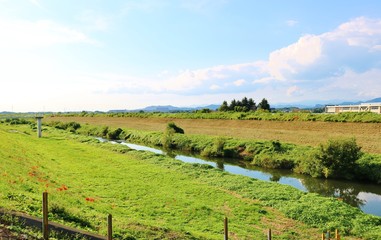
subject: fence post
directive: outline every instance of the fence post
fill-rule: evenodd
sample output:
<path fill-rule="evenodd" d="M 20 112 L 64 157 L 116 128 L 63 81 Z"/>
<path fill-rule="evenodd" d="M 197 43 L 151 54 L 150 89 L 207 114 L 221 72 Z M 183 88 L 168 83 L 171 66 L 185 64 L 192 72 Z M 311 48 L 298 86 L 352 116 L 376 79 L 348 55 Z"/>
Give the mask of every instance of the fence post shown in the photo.
<path fill-rule="evenodd" d="M 224 240 L 228 240 L 228 219 L 229 218 L 225 217 L 224 222 Z"/>
<path fill-rule="evenodd" d="M 330 240 L 330 232 L 328 230 L 326 233 L 326 239 L 325 237 L 326 240 Z"/>
<path fill-rule="evenodd" d="M 338 229 L 336 229 L 335 232 L 335 238 L 336 240 L 340 240 L 340 237 Z"/>
<path fill-rule="evenodd" d="M 272 236 L 271 229 L 268 229 L 268 239 L 267 237 L 268 240 L 272 240 Z"/>
<path fill-rule="evenodd" d="M 108 216 L 108 235 L 107 240 L 112 240 L 112 216 L 110 213 Z"/>
<path fill-rule="evenodd" d="M 322 240 L 325 240 L 325 236 L 323 231 L 322 236 Z"/>
<path fill-rule="evenodd" d="M 42 208 L 43 212 L 43 224 L 42 228 L 43 234 L 43 238 L 44 240 L 48 240 L 49 239 L 49 235 L 48 218 L 48 194 L 47 192 L 43 192 L 43 204 Z"/>

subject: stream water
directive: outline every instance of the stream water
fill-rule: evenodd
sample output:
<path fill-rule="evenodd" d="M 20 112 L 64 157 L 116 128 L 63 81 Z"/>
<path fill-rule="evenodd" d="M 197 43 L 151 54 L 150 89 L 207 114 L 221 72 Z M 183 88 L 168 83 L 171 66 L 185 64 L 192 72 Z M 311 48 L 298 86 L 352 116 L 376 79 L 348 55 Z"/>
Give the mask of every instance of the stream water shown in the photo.
<path fill-rule="evenodd" d="M 255 167 L 243 162 L 230 159 L 208 159 L 198 156 L 196 156 L 172 153 L 168 154 L 160 149 L 134 144 L 121 141 L 122 142 L 111 142 L 125 145 L 132 149 L 153 152 L 159 154 L 166 154 L 184 162 L 191 163 L 207 164 L 233 174 L 238 174 L 266 181 L 271 181 L 292 186 L 303 191 L 317 193 L 323 196 L 342 198 L 344 202 L 359 208 L 366 213 L 381 216 L 381 186 L 374 184 L 361 182 L 340 180 L 330 180 L 313 178 L 308 176 L 294 173 L 288 170 L 267 169 Z M 101 141 L 107 141 L 107 140 L 100 138 L 96 138 Z"/>

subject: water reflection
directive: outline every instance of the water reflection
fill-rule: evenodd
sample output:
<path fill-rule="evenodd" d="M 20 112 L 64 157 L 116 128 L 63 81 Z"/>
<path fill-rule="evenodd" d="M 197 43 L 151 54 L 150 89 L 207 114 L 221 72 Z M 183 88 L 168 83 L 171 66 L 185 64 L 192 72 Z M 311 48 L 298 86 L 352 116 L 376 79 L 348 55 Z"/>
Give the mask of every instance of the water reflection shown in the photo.
<path fill-rule="evenodd" d="M 232 159 L 214 159 L 206 158 L 189 154 L 185 157 L 184 153 L 174 152 L 165 153 L 162 150 L 135 144 L 120 142 L 122 144 L 134 149 L 139 150 L 150 151 L 159 154 L 167 154 L 167 155 L 184 162 L 191 163 L 207 164 L 217 168 L 234 174 L 238 174 L 262 180 L 277 182 L 283 184 L 290 185 L 302 191 L 317 193 L 323 196 L 331 197 L 335 197 L 353 206 L 361 209 L 366 213 L 381 216 L 381 186 L 374 184 L 340 180 L 330 180 L 313 178 L 305 175 L 296 174 L 288 170 L 265 169 L 251 166 L 246 162 L 238 162 Z"/>
<path fill-rule="evenodd" d="M 353 206 L 360 208 L 366 204 L 366 200 L 358 197 L 361 191 L 362 187 L 354 187 L 351 183 L 347 182 L 343 182 L 334 180 L 318 179 L 312 179 L 305 178 L 302 180 L 304 187 L 305 185 L 309 192 L 314 192 L 324 196 L 332 197 L 336 197 Z"/>

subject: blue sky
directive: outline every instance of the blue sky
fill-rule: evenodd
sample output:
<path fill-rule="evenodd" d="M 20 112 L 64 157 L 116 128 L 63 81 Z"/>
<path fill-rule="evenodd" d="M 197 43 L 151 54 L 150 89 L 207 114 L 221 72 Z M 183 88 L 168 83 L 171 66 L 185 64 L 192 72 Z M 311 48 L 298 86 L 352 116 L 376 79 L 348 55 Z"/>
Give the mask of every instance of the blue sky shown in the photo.
<path fill-rule="evenodd" d="M 327 102 L 339 100 L 367 100 L 381 96 L 381 0 L 340 0 L 332 1 L 290 0 L 249 1 L 245 0 L 112 0 L 0 0 L 0 111 L 49 111 L 131 109 L 154 105 L 192 106 L 196 105 L 219 104 L 224 100 L 240 99 L 246 95 L 258 102 L 264 97 L 272 104 L 302 102 Z"/>

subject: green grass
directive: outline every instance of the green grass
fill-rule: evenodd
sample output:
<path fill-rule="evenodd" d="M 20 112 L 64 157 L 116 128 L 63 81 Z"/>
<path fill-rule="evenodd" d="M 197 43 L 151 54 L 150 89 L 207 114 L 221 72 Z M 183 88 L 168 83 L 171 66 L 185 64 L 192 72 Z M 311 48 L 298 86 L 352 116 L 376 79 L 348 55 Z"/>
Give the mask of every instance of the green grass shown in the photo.
<path fill-rule="evenodd" d="M 56 128 L 91 136 L 95 136 L 114 139 L 120 139 L 135 143 L 140 143 L 151 146 L 156 146 L 194 153 L 207 157 L 224 157 L 233 158 L 239 161 L 243 160 L 248 164 L 271 169 L 289 169 L 295 172 L 318 177 L 323 177 L 323 171 L 316 168 L 317 162 L 314 163 L 314 154 L 318 149 L 313 147 L 303 146 L 287 143 L 282 143 L 278 141 L 245 140 L 229 137 L 220 137 L 204 135 L 166 133 L 160 132 L 132 130 L 126 129 L 97 126 L 86 124 L 81 125 L 75 122 L 69 122 L 65 123 L 57 121 L 53 121 L 46 124 Z M 348 174 L 342 174 L 343 172 L 334 176 L 325 176 L 328 178 L 342 178 L 363 180 L 376 183 L 381 183 L 381 177 L 380 173 L 381 165 L 381 154 L 371 154 L 365 153 L 350 168 L 346 170 Z M 69 126 L 72 125 L 79 125 L 76 130 Z M 346 139 L 338 139 L 340 143 Z"/>
<path fill-rule="evenodd" d="M 43 191 L 49 191 L 50 216 L 52 220 L 106 235 L 106 218 L 109 213 L 113 214 L 115 237 L 122 239 L 217 239 L 223 238 L 223 217 L 228 216 L 230 236 L 237 239 L 265 239 L 265 229 L 271 227 L 274 231 L 274 239 L 303 239 L 318 238 L 318 232 L 314 227 L 324 230 L 337 228 L 349 235 L 375 237 L 381 237 L 381 219 L 367 215 L 333 198 L 325 198 L 299 191 L 291 187 L 269 182 L 265 182 L 231 174 L 206 166 L 195 164 L 186 164 L 164 156 L 130 150 L 125 147 L 108 143 L 99 143 L 92 138 L 67 133 L 51 128 L 44 128 L 43 138 L 37 139 L 33 130 L 27 125 L 0 125 L 0 207 L 21 211 L 36 216 L 41 216 L 41 200 Z"/>

